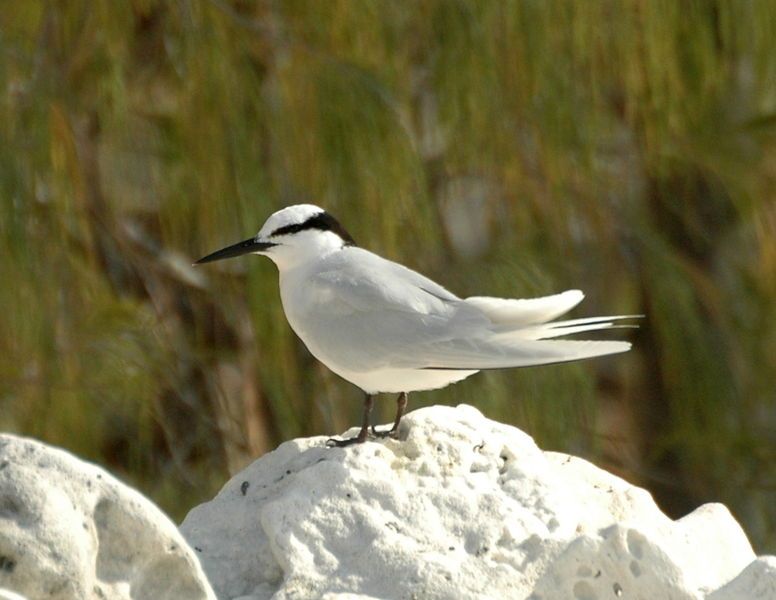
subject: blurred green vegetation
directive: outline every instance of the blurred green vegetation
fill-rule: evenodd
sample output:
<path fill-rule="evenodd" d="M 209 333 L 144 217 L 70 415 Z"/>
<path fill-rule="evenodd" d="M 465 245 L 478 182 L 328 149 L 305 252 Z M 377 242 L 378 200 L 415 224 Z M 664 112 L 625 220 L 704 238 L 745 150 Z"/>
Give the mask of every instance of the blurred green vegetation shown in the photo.
<path fill-rule="evenodd" d="M 272 210 L 309 200 L 337 215 L 361 245 L 418 269 L 460 294 L 522 297 L 580 287 L 589 297 L 574 316 L 642 312 L 647 315 L 630 354 L 578 364 L 480 374 L 446 390 L 411 395 L 411 405 L 472 403 L 490 417 L 523 427 L 545 447 L 582 454 L 650 489 L 674 517 L 708 501 L 724 501 L 744 524 L 758 550 L 776 552 L 776 8 L 775 2 L 627 1 L 564 2 L 428 0 L 408 1 L 88 0 L 28 1 L 4 4 L 0 25 L 0 428 L 40 438 L 107 466 L 177 516 L 213 494 L 229 474 L 282 441 L 297 436 L 333 434 L 359 421 L 361 394 L 316 363 L 289 330 L 279 302 L 275 269 L 268 261 L 250 258 L 193 270 L 191 260 L 255 233 Z M 384 422 L 392 418 L 393 398 L 379 403 Z"/>

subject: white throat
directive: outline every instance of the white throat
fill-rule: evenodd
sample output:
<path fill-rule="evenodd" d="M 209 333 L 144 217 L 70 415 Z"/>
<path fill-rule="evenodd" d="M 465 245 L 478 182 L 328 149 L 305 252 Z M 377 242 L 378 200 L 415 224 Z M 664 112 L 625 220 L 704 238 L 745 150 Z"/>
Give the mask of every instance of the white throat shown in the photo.
<path fill-rule="evenodd" d="M 309 230 L 282 237 L 277 240 L 277 244 L 266 254 L 277 266 L 281 273 L 288 270 L 296 268 L 302 265 L 314 262 L 331 253 L 340 250 L 345 247 L 345 243 L 339 235 L 330 231 Z"/>

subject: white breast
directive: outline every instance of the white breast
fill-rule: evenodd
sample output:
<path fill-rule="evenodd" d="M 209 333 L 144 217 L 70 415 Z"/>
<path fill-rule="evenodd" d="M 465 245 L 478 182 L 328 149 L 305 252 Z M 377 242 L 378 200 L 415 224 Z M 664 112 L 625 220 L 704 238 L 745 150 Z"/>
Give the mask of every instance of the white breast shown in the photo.
<path fill-rule="evenodd" d="M 353 308 L 342 300 L 331 286 L 317 284 L 316 276 L 326 265 L 313 263 L 282 273 L 280 279 L 281 299 L 289 324 L 313 355 L 333 372 L 369 393 L 392 393 L 436 389 L 461 380 L 478 371 L 474 370 L 434 370 L 403 368 L 393 368 L 388 365 L 372 365 L 370 359 L 373 355 L 374 344 L 368 325 L 364 338 L 354 337 L 350 328 L 357 326 L 358 317 L 353 315 Z M 374 329 L 378 328 L 387 319 L 381 319 L 381 323 L 374 323 Z M 348 342 L 343 344 L 342 336 L 348 338 Z M 364 341 L 363 347 L 358 343 L 360 339 Z"/>

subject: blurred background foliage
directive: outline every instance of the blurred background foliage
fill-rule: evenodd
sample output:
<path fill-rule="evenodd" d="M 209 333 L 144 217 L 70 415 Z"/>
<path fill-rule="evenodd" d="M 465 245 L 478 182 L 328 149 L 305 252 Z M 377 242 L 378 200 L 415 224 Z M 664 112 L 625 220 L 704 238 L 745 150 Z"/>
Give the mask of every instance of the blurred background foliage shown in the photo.
<path fill-rule="evenodd" d="M 631 354 L 576 364 L 480 374 L 446 390 L 411 395 L 411 405 L 472 403 L 488 416 L 526 428 L 546 448 L 578 453 L 651 490 L 663 508 L 676 517 L 707 501 L 724 501 L 744 524 L 758 550 L 776 552 L 776 29 L 776 3 L 674 0 L 569 2 L 426 0 L 411 1 L 83 0 L 6 2 L 0 28 L 0 428 L 40 438 L 98 462 L 141 489 L 175 517 L 213 494 L 228 475 L 289 437 L 336 434 L 359 421 L 361 394 L 314 361 L 288 328 L 279 302 L 276 271 L 269 261 L 249 257 L 193 270 L 191 260 L 253 234 L 273 210 L 305 200 L 322 205 L 340 219 L 361 245 L 420 270 L 462 295 L 528 296 L 581 287 L 589 298 L 573 315 L 645 313 Z M 393 398 L 379 402 L 383 422 L 392 418 Z"/>

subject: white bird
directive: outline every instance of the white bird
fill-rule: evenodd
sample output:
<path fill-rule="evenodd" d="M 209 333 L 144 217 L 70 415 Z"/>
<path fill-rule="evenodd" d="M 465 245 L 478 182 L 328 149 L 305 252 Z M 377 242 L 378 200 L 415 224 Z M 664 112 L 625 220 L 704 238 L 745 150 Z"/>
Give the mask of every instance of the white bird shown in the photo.
<path fill-rule="evenodd" d="M 399 393 L 395 421 L 390 431 L 370 430 L 375 437 L 396 436 L 406 405 L 408 392 L 441 388 L 485 369 L 520 367 L 563 362 L 628 351 L 630 343 L 622 341 L 585 341 L 553 339 L 568 334 L 615 327 L 616 321 L 632 317 L 627 315 L 551 321 L 576 306 L 585 297 L 579 289 L 549 296 L 529 299 L 507 299 L 479 296 L 462 299 L 421 274 L 357 246 L 351 236 L 335 218 L 318 206 L 300 203 L 273 213 L 254 237 L 208 255 L 194 263 L 200 264 L 251 253 L 269 257 L 278 267 L 282 305 L 290 326 L 316 358 L 337 374 L 365 392 L 362 426 L 357 436 L 346 440 L 329 439 L 329 445 L 343 446 L 368 439 L 373 396 L 378 393 Z"/>

